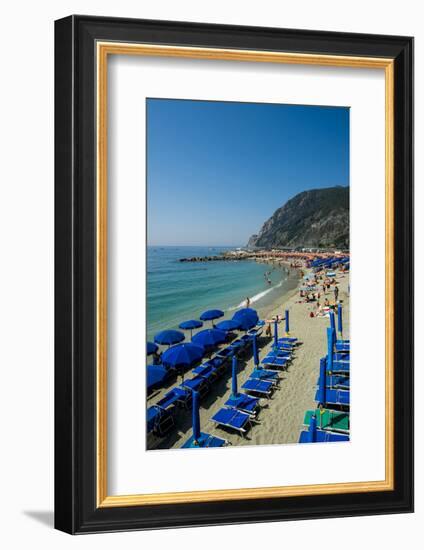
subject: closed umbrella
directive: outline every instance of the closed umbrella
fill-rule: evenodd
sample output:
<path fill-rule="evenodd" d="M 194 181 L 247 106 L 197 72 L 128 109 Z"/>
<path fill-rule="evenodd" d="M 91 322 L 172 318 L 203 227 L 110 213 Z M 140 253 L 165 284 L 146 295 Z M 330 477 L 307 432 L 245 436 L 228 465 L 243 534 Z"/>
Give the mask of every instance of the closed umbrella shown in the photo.
<path fill-rule="evenodd" d="M 274 347 L 277 348 L 278 348 L 278 323 L 277 318 L 274 322 Z"/>
<path fill-rule="evenodd" d="M 235 354 L 232 359 L 232 397 L 236 398 L 238 396 L 237 375 L 237 358 Z"/>
<path fill-rule="evenodd" d="M 333 329 L 330 327 L 328 328 L 327 329 L 327 360 L 328 370 L 330 374 L 332 374 L 333 366 L 333 360 L 334 338 L 334 333 Z"/>
<path fill-rule="evenodd" d="M 289 334 L 289 310 L 285 310 L 285 328 L 286 336 L 290 335 Z"/>
<path fill-rule="evenodd" d="M 319 385 L 316 397 L 316 401 L 320 404 L 325 405 L 326 403 L 326 371 L 327 361 L 325 357 L 320 359 L 320 370 Z"/>
<path fill-rule="evenodd" d="M 199 445 L 199 441 L 201 436 L 200 427 L 199 401 L 199 395 L 197 391 L 193 390 L 192 393 L 192 418 L 193 440 L 193 445 Z"/>
<path fill-rule="evenodd" d="M 335 322 L 334 311 L 330 310 L 329 314 L 330 318 L 330 325 L 332 329 L 335 333 Z"/>

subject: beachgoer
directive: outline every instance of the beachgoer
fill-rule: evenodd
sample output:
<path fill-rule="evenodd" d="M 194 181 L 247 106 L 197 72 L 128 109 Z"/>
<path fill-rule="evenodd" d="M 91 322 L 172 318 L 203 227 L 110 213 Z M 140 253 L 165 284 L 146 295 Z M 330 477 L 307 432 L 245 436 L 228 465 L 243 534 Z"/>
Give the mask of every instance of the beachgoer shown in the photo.
<path fill-rule="evenodd" d="M 248 296 L 246 299 L 246 307 L 247 309 L 250 305 L 250 300 Z"/>
<path fill-rule="evenodd" d="M 265 333 L 267 337 L 271 337 L 272 333 L 271 329 L 271 325 L 269 324 L 268 323 Z"/>
<path fill-rule="evenodd" d="M 334 289 L 335 300 L 337 301 L 338 299 L 339 289 L 337 285 L 336 285 Z"/>
<path fill-rule="evenodd" d="M 326 298 L 324 302 L 324 306 L 327 307 L 331 306 L 330 305 L 328 298 Z"/>

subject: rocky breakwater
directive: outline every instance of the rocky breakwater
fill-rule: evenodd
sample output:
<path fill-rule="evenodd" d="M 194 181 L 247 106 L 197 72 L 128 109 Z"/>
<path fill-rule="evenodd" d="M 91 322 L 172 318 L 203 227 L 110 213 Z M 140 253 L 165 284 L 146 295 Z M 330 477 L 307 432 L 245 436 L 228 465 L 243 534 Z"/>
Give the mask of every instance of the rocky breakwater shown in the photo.
<path fill-rule="evenodd" d="M 179 262 L 206 262 L 227 261 L 238 261 L 248 259 L 252 256 L 249 254 L 244 254 L 226 253 L 224 254 L 209 256 L 184 257 L 179 259 Z"/>

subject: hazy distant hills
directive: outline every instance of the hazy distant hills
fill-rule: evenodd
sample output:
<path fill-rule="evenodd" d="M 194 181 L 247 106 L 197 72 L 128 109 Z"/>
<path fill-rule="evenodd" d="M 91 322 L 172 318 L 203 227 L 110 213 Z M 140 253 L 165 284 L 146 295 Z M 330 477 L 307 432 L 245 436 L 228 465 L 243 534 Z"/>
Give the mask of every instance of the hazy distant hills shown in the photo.
<path fill-rule="evenodd" d="M 294 247 L 349 248 L 349 187 L 336 186 L 331 188 L 315 189 L 299 193 L 275 211 L 273 215 L 264 223 L 259 233 L 250 237 L 247 247 L 263 247 L 267 248 L 278 247 Z"/>

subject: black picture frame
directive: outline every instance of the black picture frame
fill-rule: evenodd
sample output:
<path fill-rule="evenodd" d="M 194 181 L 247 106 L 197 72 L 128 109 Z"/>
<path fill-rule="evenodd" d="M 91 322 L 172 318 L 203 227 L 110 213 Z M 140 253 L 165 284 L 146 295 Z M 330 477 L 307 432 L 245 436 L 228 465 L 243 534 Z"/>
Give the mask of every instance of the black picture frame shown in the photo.
<path fill-rule="evenodd" d="M 82 16 L 73 15 L 55 22 L 55 527 L 71 534 L 97 532 L 272 521 L 409 512 L 413 510 L 413 39 L 409 37 L 234 26 Z M 309 53 L 346 56 L 383 57 L 395 59 L 394 141 L 395 145 L 394 180 L 395 289 L 394 306 L 396 328 L 394 347 L 394 490 L 341 494 L 159 505 L 98 508 L 96 504 L 96 233 L 96 162 L 95 45 L 97 40 Z"/>

